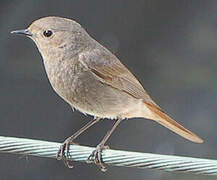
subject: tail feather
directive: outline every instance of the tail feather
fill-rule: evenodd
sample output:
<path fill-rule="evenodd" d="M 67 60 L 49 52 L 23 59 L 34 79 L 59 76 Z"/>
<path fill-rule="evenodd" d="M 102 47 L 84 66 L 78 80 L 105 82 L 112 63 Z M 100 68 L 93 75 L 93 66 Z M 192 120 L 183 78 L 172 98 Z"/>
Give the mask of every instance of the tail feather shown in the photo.
<path fill-rule="evenodd" d="M 158 108 L 151 105 L 145 103 L 146 106 L 150 111 L 147 118 L 154 120 L 160 124 L 176 133 L 185 138 L 193 142 L 198 143 L 202 143 L 203 141 L 202 139 L 195 134 L 189 130 L 185 128 L 181 125 L 171 118 Z"/>

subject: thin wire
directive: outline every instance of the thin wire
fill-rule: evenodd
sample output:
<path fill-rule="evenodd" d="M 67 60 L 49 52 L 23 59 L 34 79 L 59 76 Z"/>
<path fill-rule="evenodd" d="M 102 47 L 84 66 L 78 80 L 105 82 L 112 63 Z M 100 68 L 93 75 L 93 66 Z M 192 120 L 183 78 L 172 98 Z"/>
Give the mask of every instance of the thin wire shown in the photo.
<path fill-rule="evenodd" d="M 188 172 L 196 174 L 211 175 L 217 176 L 217 160 L 204 159 L 178 156 L 166 155 L 155 154 L 147 153 L 142 153 L 126 151 L 114 150 L 109 149 L 103 151 L 102 156 L 103 162 L 106 164 L 117 166 L 144 168 L 157 169 L 167 171 L 173 171 Z M 23 154 L 35 156 L 52 158 L 56 158 L 57 153 L 61 145 L 60 143 L 44 141 L 40 140 L 33 140 L 24 138 L 8 137 L 0 136 L 0 152 L 5 152 L 19 154 Z M 71 145 L 68 159 L 71 161 L 77 161 L 86 162 L 89 156 L 95 148 L 91 147 L 76 145 Z"/>

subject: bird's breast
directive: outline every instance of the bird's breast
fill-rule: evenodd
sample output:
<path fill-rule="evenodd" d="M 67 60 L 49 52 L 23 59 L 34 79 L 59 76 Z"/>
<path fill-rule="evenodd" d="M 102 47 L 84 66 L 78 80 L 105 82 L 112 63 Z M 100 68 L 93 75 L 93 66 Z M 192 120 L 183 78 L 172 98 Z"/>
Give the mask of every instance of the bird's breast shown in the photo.
<path fill-rule="evenodd" d="M 75 96 L 76 90 L 79 85 L 82 82 L 79 82 L 79 76 L 87 71 L 85 67 L 77 61 L 76 60 L 72 61 L 68 61 L 67 60 L 63 61 L 55 62 L 44 61 L 44 63 L 47 75 L 50 82 L 53 88 L 59 96 L 60 96 L 65 100 L 71 104 L 72 104 L 73 100 L 73 96 Z"/>

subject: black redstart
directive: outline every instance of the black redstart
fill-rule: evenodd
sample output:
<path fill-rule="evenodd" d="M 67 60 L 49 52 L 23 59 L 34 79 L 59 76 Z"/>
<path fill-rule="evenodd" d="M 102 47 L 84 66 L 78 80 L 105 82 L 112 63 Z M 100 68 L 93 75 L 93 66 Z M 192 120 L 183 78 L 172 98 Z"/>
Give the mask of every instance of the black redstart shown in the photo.
<path fill-rule="evenodd" d="M 22 34 L 31 38 L 36 44 L 43 58 L 44 65 L 50 82 L 56 93 L 74 108 L 84 113 L 94 116 L 94 120 L 91 121 L 70 137 L 65 140 L 58 153 L 58 159 L 62 159 L 68 167 L 71 167 L 65 157 L 64 150 L 68 154 L 69 148 L 69 144 L 73 144 L 73 140 L 83 132 L 101 119 L 106 118 L 115 120 L 114 125 L 97 146 L 95 151 L 90 155 L 89 160 L 94 162 L 101 167 L 104 172 L 106 169 L 102 162 L 101 154 L 106 142 L 112 133 L 121 121 L 126 118 L 131 118 L 140 117 L 153 120 L 157 122 L 188 140 L 198 143 L 203 143 L 202 139 L 179 124 L 167 115 L 163 111 L 151 98 L 133 74 L 121 63 L 117 57 L 91 37 L 82 27 L 81 25 L 74 21 L 69 19 L 58 17 L 45 17 L 33 22 L 27 29 L 14 31 L 11 33 Z"/>

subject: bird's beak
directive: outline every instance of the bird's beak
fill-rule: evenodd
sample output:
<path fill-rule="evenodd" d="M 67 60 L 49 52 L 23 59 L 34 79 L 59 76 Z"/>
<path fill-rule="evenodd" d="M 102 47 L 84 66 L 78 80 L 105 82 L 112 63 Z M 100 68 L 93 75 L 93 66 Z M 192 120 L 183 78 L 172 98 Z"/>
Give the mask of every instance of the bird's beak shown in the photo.
<path fill-rule="evenodd" d="M 27 29 L 23 29 L 25 30 L 19 30 L 11 31 L 12 34 L 15 34 L 28 36 L 32 36 L 32 33 Z"/>

